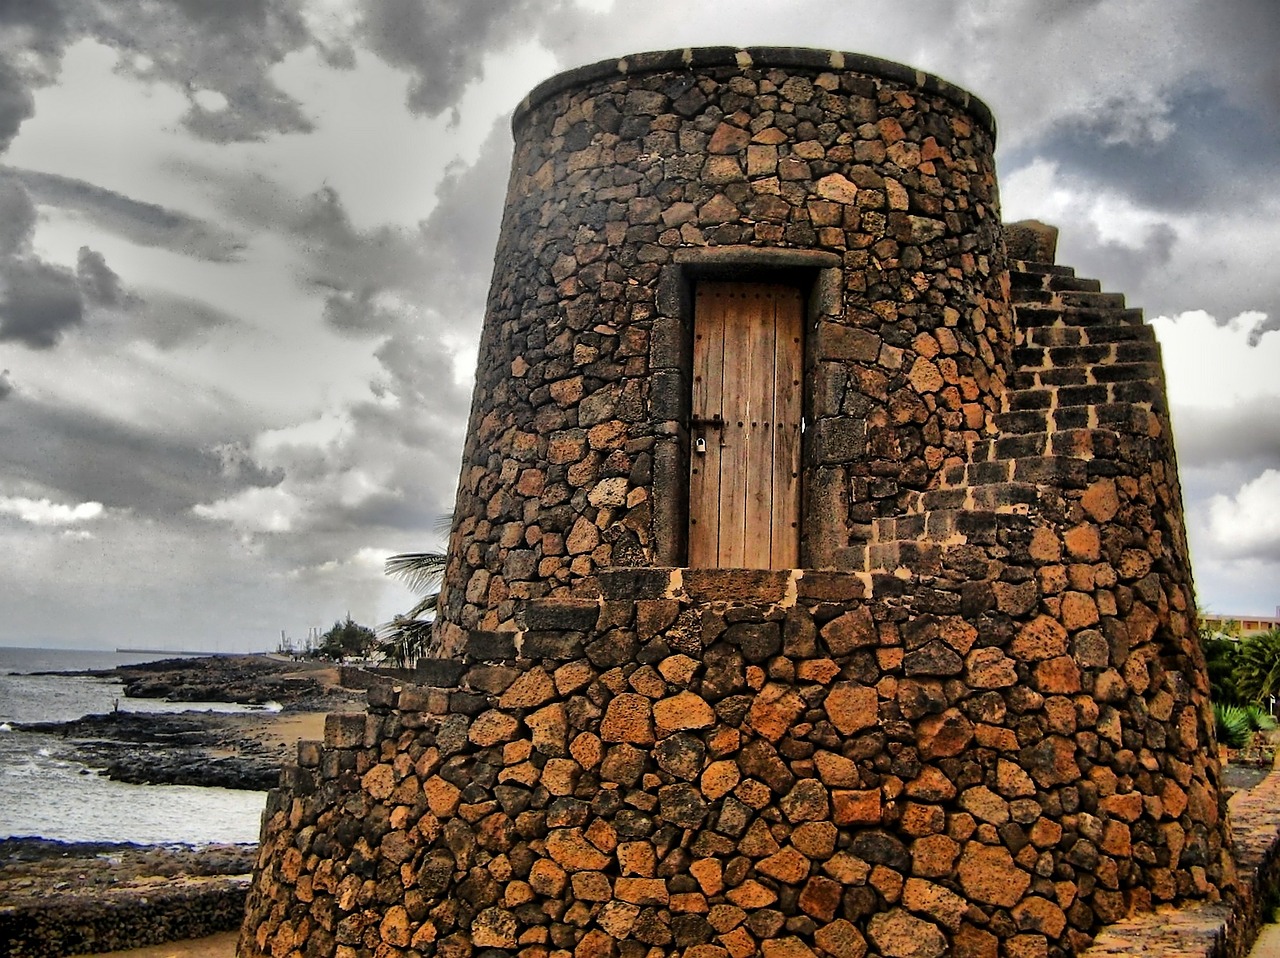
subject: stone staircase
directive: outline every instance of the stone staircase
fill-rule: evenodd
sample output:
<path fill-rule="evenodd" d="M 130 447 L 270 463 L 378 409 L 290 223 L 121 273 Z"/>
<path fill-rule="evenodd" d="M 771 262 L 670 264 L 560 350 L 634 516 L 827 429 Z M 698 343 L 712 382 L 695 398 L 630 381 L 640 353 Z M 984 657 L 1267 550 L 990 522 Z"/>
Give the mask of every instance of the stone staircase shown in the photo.
<path fill-rule="evenodd" d="M 1011 265 L 1011 295 L 1018 337 L 1002 410 L 994 417 L 997 435 L 971 445 L 968 461 L 945 469 L 936 488 L 910 495 L 904 516 L 876 519 L 863 553 L 865 571 L 884 572 L 905 568 L 924 574 L 935 574 L 949 551 L 966 544 L 990 544 L 1034 509 L 1045 489 L 1083 489 L 1089 479 L 1088 460 L 1113 456 L 1124 436 L 1159 436 L 1166 404 L 1159 346 L 1140 309 L 1126 307 L 1123 294 L 1103 292 L 1099 281 L 1077 277 L 1073 268 L 1015 260 Z"/>

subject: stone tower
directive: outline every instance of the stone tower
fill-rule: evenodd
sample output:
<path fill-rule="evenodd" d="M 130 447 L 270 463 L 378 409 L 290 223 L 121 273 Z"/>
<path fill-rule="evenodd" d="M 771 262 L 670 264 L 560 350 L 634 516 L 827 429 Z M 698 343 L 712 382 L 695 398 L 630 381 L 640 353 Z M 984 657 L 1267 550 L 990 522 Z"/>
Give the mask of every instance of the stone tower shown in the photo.
<path fill-rule="evenodd" d="M 516 111 L 513 167 L 491 289 L 436 636 L 440 657 L 420 664 L 414 684 L 371 690 L 369 713 L 329 716 L 325 743 L 305 744 L 269 803 L 240 955 L 689 956 L 1064 955 L 1080 951 L 1103 924 L 1156 904 L 1217 896 L 1233 882 L 1158 348 L 1139 311 L 1055 262 L 1051 229 L 1001 226 L 993 162 L 994 121 L 984 104 L 943 80 L 893 63 L 831 51 L 715 48 L 644 54 L 568 72 L 539 85 Z"/>

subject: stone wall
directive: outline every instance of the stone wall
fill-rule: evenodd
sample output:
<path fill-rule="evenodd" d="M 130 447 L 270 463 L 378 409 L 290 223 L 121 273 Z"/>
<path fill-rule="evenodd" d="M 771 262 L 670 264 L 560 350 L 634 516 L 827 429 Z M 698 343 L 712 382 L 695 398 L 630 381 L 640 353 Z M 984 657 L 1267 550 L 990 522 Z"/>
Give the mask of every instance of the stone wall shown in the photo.
<path fill-rule="evenodd" d="M 151 886 L 144 891 L 134 887 L 122 893 L 111 889 L 91 901 L 81 896 L 53 897 L 40 904 L 25 903 L 0 905 L 0 953 L 7 958 L 59 958 L 63 956 L 124 951 L 232 931 L 241 926 L 246 902 L 246 876 L 188 877 L 179 879 L 171 876 L 165 881 Z"/>
<path fill-rule="evenodd" d="M 435 662 L 422 675 L 435 686 L 372 691 L 369 715 L 330 716 L 325 748 L 308 745 L 267 808 L 257 880 L 242 938 L 241 955 L 483 954 L 646 956 L 679 952 L 714 958 L 755 955 L 1062 955 L 1078 951 L 1101 925 L 1158 903 L 1215 895 L 1228 874 L 1206 716 L 1178 660 L 1160 652 L 1159 600 L 1131 569 L 1116 585 L 1133 630 L 1112 616 L 1067 627 L 1017 596 L 1019 586 L 1058 560 L 1042 525 L 1012 515 L 974 538 L 987 546 L 949 552 L 951 571 L 925 584 L 885 574 L 658 570 L 601 573 L 601 598 L 531 601 L 522 632 L 473 633 L 463 657 Z M 972 575 L 973 552 L 1007 552 L 1009 576 L 988 582 Z"/>

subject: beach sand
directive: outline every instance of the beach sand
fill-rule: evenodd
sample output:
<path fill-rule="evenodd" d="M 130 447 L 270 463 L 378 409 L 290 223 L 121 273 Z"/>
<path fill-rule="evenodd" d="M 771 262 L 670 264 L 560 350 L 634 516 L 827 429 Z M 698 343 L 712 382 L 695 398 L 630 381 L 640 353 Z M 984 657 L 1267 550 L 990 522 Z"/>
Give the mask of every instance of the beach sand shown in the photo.
<path fill-rule="evenodd" d="M 238 932 L 231 931 L 199 939 L 187 940 L 123 951 L 95 953 L 84 958 L 234 958 Z"/>
<path fill-rule="evenodd" d="M 246 737 L 253 738 L 270 748 L 284 746 L 292 750 L 300 740 L 323 740 L 326 712 L 291 712 L 270 714 L 252 713 L 238 731 Z"/>

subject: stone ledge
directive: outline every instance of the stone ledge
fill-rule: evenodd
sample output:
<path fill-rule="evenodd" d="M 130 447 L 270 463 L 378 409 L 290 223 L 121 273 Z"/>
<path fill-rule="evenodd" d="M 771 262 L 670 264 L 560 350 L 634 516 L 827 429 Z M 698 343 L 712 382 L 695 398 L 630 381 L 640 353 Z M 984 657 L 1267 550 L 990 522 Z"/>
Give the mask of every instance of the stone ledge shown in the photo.
<path fill-rule="evenodd" d="M 1263 781 L 1249 791 L 1236 793 L 1228 802 L 1234 843 L 1234 858 L 1241 891 L 1235 903 L 1200 903 L 1181 908 L 1167 908 L 1136 915 L 1107 927 L 1082 954 L 1080 958 L 1109 958 L 1113 956 L 1142 956 L 1146 958 L 1241 958 L 1249 953 L 1265 920 L 1263 910 L 1280 878 L 1280 822 L 1275 813 L 1280 800 L 1280 763 Z"/>
<path fill-rule="evenodd" d="M 725 67 L 735 67 L 742 70 L 776 67 L 791 67 L 812 71 L 856 72 L 891 81 L 941 96 L 971 113 L 994 138 L 997 132 L 994 114 L 986 103 L 962 88 L 940 77 L 893 61 L 858 53 L 795 47 L 747 47 L 721 46 L 677 49 L 632 54 L 619 59 L 606 59 L 557 74 L 535 86 L 516 108 L 512 118 L 512 128 L 517 130 L 532 109 L 562 91 L 594 82 L 644 73 Z"/>

